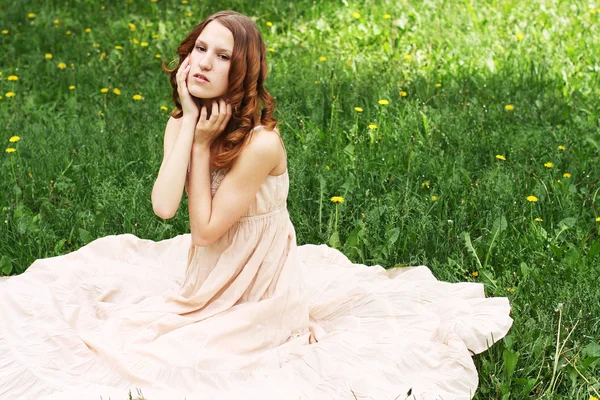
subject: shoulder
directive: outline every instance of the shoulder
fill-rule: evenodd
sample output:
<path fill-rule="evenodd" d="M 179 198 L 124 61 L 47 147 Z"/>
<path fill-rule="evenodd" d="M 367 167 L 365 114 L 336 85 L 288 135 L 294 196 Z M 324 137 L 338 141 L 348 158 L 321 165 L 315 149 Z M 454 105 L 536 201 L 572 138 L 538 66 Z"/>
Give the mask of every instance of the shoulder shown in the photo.
<path fill-rule="evenodd" d="M 278 133 L 274 131 L 265 129 L 259 129 L 252 132 L 248 141 L 245 145 L 239 156 L 239 164 L 247 166 L 256 165 L 260 164 L 262 169 L 269 172 L 281 161 L 282 151 L 281 139 Z"/>

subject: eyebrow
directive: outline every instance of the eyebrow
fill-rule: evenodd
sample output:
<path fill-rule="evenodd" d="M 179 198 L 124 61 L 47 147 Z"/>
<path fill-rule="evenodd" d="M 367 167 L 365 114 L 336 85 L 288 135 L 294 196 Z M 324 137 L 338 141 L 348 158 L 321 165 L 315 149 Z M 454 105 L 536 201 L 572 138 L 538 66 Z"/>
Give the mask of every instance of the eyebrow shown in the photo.
<path fill-rule="evenodd" d="M 226 49 L 216 48 L 217 52 L 224 52 L 230 54 L 232 54 L 232 51 Z M 207 46 L 205 42 L 201 40 L 199 40 L 195 43 L 198 45 L 200 45 Z"/>

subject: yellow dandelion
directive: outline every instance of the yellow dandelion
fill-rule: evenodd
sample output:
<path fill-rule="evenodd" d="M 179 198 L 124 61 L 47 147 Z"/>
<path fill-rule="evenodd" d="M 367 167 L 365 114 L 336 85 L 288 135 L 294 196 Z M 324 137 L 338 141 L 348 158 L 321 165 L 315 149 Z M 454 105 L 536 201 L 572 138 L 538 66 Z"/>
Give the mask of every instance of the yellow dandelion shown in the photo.
<path fill-rule="evenodd" d="M 377 102 L 381 105 L 388 105 L 389 103 L 389 101 L 384 99 L 380 100 Z"/>
<path fill-rule="evenodd" d="M 317 85 L 319 84 L 319 81 L 314 81 L 314 84 Z"/>
<path fill-rule="evenodd" d="M 473 271 L 472 274 L 473 277 L 478 277 L 479 273 L 478 275 L 478 271 Z"/>
<path fill-rule="evenodd" d="M 406 54 L 402 57 L 406 60 L 408 60 L 412 59 L 412 56 L 410 54 Z"/>
<path fill-rule="evenodd" d="M 130 31 L 134 31 L 136 29 L 135 24 L 131 23 L 128 24 L 128 25 L 130 29 Z"/>
<path fill-rule="evenodd" d="M 101 10 L 105 10 L 105 6 L 103 5 L 101 5 Z"/>
<path fill-rule="evenodd" d="M 153 34 L 152 37 L 154 39 L 158 39 L 159 37 L 159 35 L 157 34 Z"/>
<path fill-rule="evenodd" d="M 91 28 L 86 28 L 85 31 L 86 33 L 90 33 L 91 32 Z"/>
<path fill-rule="evenodd" d="M 271 52 L 275 52 L 275 49 L 271 47 L 267 49 L 269 50 L 267 51 Z"/>
<path fill-rule="evenodd" d="M 66 33 L 66 35 L 71 35 L 72 32 L 69 30 L 67 30 Z"/>
<path fill-rule="evenodd" d="M 139 40 L 135 38 L 134 38 L 130 41 L 134 44 L 139 44 Z"/>
<path fill-rule="evenodd" d="M 52 59 L 53 57 L 53 55 L 49 53 L 46 53 L 45 56 L 46 59 Z"/>
<path fill-rule="evenodd" d="M 355 109 L 354 107 L 355 111 L 361 113 L 359 112 L 363 112 L 363 109 L 359 107 L 355 107 Z"/>
<path fill-rule="evenodd" d="M 5 97 L 10 98 L 15 96 L 15 93 L 11 91 L 9 93 L 8 91 L 5 95 Z"/>
<path fill-rule="evenodd" d="M 106 57 L 106 53 L 104 52 L 103 51 L 100 55 L 100 60 L 102 60 Z"/>
<path fill-rule="evenodd" d="M 18 81 L 18 76 L 14 75 L 10 75 L 8 78 L 9 81 Z"/>
<path fill-rule="evenodd" d="M 182 0 L 182 4 L 185 4 L 183 5 L 188 4 L 188 1 L 186 0 Z"/>
<path fill-rule="evenodd" d="M 267 24 L 266 25 L 270 27 L 274 26 L 273 25 L 273 23 L 269 21 L 265 23 Z"/>
<path fill-rule="evenodd" d="M 143 47 L 147 47 L 148 46 L 148 42 L 141 42 L 141 44 L 139 44 Z"/>
<path fill-rule="evenodd" d="M 114 88 L 113 91 L 114 94 L 119 95 L 121 94 L 121 92 L 118 88 Z"/>
<path fill-rule="evenodd" d="M 3 30 L 2 29 L 2 34 L 5 35 L 7 35 L 9 32 L 9 30 L 5 30 L 7 29 Z"/>
<path fill-rule="evenodd" d="M 377 125 L 375 124 L 369 124 L 368 127 L 370 129 L 377 129 Z"/>
<path fill-rule="evenodd" d="M 505 108 L 508 111 L 514 110 L 514 106 L 509 104 L 510 105 L 506 105 Z"/>
<path fill-rule="evenodd" d="M 353 63 L 352 60 L 349 60 L 349 62 L 348 60 L 346 64 L 349 66 L 352 66 Z"/>
<path fill-rule="evenodd" d="M 400 91 L 400 95 L 403 97 L 406 97 L 407 96 L 407 92 L 403 91 Z"/>
<path fill-rule="evenodd" d="M 507 291 L 511 293 L 514 293 L 515 289 L 514 287 L 510 287 L 506 289 L 508 290 Z"/>
<path fill-rule="evenodd" d="M 343 203 L 344 201 L 343 197 L 339 196 L 333 196 L 330 200 L 335 203 Z"/>
<path fill-rule="evenodd" d="M 538 217 L 534 219 L 536 220 L 535 221 L 539 222 L 543 222 L 543 219 Z"/>
<path fill-rule="evenodd" d="M 328 170 L 332 169 L 327 165 L 325 166 L 326 170 L 330 171 Z"/>
<path fill-rule="evenodd" d="M 551 162 L 546 162 L 545 164 L 544 162 L 544 167 L 548 168 L 550 168 L 548 169 L 553 168 L 553 163 Z"/>
<path fill-rule="evenodd" d="M 431 199 L 432 201 L 436 201 L 440 198 L 438 196 L 434 195 L 432 197 L 431 195 Z"/>
<path fill-rule="evenodd" d="M 108 92 L 108 88 L 103 88 L 99 91 L 102 93 L 107 93 Z"/>
<path fill-rule="evenodd" d="M 442 86 L 441 83 L 436 83 L 435 86 L 439 88 L 440 87 Z"/>
<path fill-rule="evenodd" d="M 192 13 L 190 12 L 186 12 L 185 16 L 186 14 L 186 17 L 191 17 L 192 15 Z"/>
<path fill-rule="evenodd" d="M 18 142 L 20 139 L 20 137 L 18 136 L 12 136 L 9 140 L 9 142 L 14 143 L 14 142 Z"/>
<path fill-rule="evenodd" d="M 55 23 L 53 24 L 59 24 L 59 20 L 57 19 L 56 18 L 53 22 Z"/>
<path fill-rule="evenodd" d="M 320 60 L 322 62 L 327 60 L 326 57 L 322 56 L 319 58 L 319 62 Z"/>
<path fill-rule="evenodd" d="M 524 37 L 525 36 L 521 33 L 517 33 L 516 36 L 516 37 L 520 42 Z"/>
<path fill-rule="evenodd" d="M 116 44 L 115 49 L 120 50 L 124 47 L 121 47 L 123 46 L 117 45 Z"/>
<path fill-rule="evenodd" d="M 429 188 L 430 187 L 430 183 L 429 181 L 425 181 L 421 183 L 421 187 L 425 187 Z"/>
<path fill-rule="evenodd" d="M 558 148 L 558 150 L 564 151 L 565 150 L 565 146 L 561 145 L 559 145 Z"/>
<path fill-rule="evenodd" d="M 36 17 L 36 14 L 32 13 L 30 13 L 26 16 L 28 16 L 28 18 L 32 19 Z"/>
<path fill-rule="evenodd" d="M 567 172 L 563 174 L 563 177 L 566 178 L 571 178 L 571 174 Z"/>
<path fill-rule="evenodd" d="M 495 156 L 497 159 L 505 161 L 506 160 L 505 156 L 499 154 Z"/>
<path fill-rule="evenodd" d="M 68 66 L 64 63 L 62 62 L 60 63 L 59 63 L 57 67 L 60 69 L 64 69 Z"/>
<path fill-rule="evenodd" d="M 93 43 L 93 45 L 92 46 L 96 48 L 100 46 L 98 43 Z"/>
<path fill-rule="evenodd" d="M 526 197 L 527 201 L 532 202 L 537 202 L 538 200 L 539 199 L 535 196 L 531 195 Z"/>
<path fill-rule="evenodd" d="M 163 111 L 168 111 L 168 110 L 167 106 L 164 106 L 164 105 L 159 108 Z"/>
<path fill-rule="evenodd" d="M 69 90 L 73 90 L 77 87 L 75 85 L 71 85 L 70 87 L 69 85 Z"/>
<path fill-rule="evenodd" d="M 591 9 L 590 12 L 591 14 L 595 14 L 596 12 L 596 10 L 595 9 Z"/>
<path fill-rule="evenodd" d="M 357 12 L 353 12 L 353 14 L 352 14 L 355 19 L 358 19 L 362 16 Z"/>
<path fill-rule="evenodd" d="M 144 98 L 141 95 L 137 94 L 132 97 L 132 98 L 137 101 L 137 100 L 141 100 Z"/>
<path fill-rule="evenodd" d="M 8 153 L 11 153 L 16 151 L 16 149 L 14 148 L 8 147 L 10 148 L 6 148 L 6 150 L 4 150 Z"/>
<path fill-rule="evenodd" d="M 384 14 L 384 19 L 391 19 L 391 15 L 389 14 Z"/>
<path fill-rule="evenodd" d="M 158 1 L 156 0 L 151 0 L 151 3 L 155 3 Z"/>
<path fill-rule="evenodd" d="M 597 222 L 600 222 L 600 217 L 598 217 L 594 220 Z"/>
<path fill-rule="evenodd" d="M 157 54 L 156 53 L 155 58 L 160 59 L 161 58 L 161 54 Z"/>

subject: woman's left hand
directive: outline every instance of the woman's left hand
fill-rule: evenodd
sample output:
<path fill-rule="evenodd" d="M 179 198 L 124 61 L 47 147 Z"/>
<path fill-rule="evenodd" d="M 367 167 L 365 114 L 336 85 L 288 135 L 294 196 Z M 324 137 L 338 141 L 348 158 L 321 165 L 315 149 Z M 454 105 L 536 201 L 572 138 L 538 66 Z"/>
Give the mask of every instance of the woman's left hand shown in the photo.
<path fill-rule="evenodd" d="M 232 114 L 232 109 L 230 104 L 225 102 L 225 100 L 221 99 L 219 101 L 213 100 L 211 114 L 210 118 L 206 118 L 208 113 L 206 106 L 202 106 L 196 127 L 194 138 L 194 144 L 209 146 L 224 130 Z"/>

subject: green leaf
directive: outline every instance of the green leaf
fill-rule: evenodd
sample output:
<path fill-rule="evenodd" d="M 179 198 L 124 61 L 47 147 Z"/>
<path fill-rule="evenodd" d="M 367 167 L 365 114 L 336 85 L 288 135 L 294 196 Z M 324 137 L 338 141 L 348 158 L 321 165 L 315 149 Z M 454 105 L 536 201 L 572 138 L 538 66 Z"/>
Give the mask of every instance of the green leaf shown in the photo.
<path fill-rule="evenodd" d="M 11 274 L 12 270 L 12 263 L 9 257 L 5 255 L 3 255 L 0 259 L 0 270 L 2 271 L 3 275 L 7 276 Z"/>
<path fill-rule="evenodd" d="M 338 232 L 336 231 L 334 231 L 329 240 L 329 245 L 334 248 L 339 249 L 341 246 Z"/>
<path fill-rule="evenodd" d="M 511 378 L 517 363 L 519 356 L 519 352 L 513 352 L 510 350 L 505 348 L 503 352 L 503 361 L 504 361 L 503 365 L 505 377 L 509 379 Z"/>

